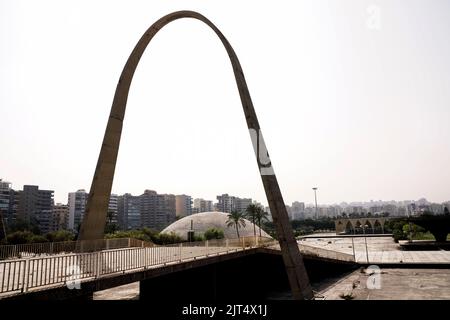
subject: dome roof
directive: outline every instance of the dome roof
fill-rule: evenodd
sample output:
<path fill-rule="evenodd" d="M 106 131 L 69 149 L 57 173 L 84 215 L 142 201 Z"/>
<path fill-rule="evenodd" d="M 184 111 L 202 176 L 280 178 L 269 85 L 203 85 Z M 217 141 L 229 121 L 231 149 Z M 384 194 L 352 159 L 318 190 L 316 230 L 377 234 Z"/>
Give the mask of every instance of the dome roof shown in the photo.
<path fill-rule="evenodd" d="M 207 229 L 216 228 L 223 230 L 225 239 L 233 239 L 237 238 L 236 227 L 227 227 L 228 214 L 223 212 L 203 212 L 184 217 L 176 221 L 164 229 L 161 233 L 167 233 L 174 232 L 183 239 L 186 240 L 188 231 L 191 230 L 191 220 L 193 225 L 193 229 L 196 235 L 203 234 Z M 254 236 L 253 227 L 253 223 L 245 219 L 245 227 L 240 226 L 239 231 L 240 236 Z M 266 237 L 271 237 L 265 231 L 261 229 L 261 236 Z M 259 234 L 259 228 L 256 224 L 255 228 L 257 236 Z"/>

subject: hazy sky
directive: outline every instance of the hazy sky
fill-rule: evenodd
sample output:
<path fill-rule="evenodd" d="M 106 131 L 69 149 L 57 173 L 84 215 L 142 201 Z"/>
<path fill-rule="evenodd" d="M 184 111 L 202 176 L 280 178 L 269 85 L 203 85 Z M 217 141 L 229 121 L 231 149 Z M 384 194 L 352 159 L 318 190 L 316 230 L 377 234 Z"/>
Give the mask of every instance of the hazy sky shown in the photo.
<path fill-rule="evenodd" d="M 446 0 L 363 1 L 359 0 L 325 1 L 187 1 L 32 1 L 0 0 L 0 177 L 13 183 L 14 188 L 21 189 L 24 184 L 37 184 L 42 188 L 55 190 L 55 201 L 67 202 L 67 193 L 82 188 L 89 190 L 117 81 L 128 56 L 143 33 L 155 20 L 172 11 L 184 9 L 199 11 L 218 26 L 233 46 L 241 62 L 276 174 L 286 203 L 294 201 L 314 202 L 312 186 L 318 186 L 318 203 L 333 203 L 343 201 L 426 199 L 440 202 L 450 200 L 450 2 Z M 112 192 L 140 194 L 147 188 L 163 193 L 186 194 L 213 200 L 217 194 L 226 193 L 266 201 L 228 56 L 215 34 L 198 20 L 184 19 L 171 23 L 158 33 L 144 54 L 132 83 Z"/>

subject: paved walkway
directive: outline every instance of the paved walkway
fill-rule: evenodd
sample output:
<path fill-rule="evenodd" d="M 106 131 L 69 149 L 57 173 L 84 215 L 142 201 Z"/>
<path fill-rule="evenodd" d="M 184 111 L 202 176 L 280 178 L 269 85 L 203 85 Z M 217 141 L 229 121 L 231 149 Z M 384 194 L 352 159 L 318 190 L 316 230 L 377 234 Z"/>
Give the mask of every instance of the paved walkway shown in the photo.
<path fill-rule="evenodd" d="M 376 288 L 372 285 L 374 276 L 364 270 L 357 270 L 341 278 L 334 281 L 330 281 L 322 290 L 317 293 L 318 299 L 331 300 L 341 300 L 345 299 L 365 300 L 450 300 L 450 269 L 411 269 L 401 268 L 397 269 L 389 268 L 381 268 Z"/>
<path fill-rule="evenodd" d="M 399 244 L 395 243 L 391 237 L 371 237 L 363 238 L 359 237 L 354 239 L 348 238 L 308 238 L 300 240 L 299 243 L 314 247 L 345 253 L 353 255 L 353 246 L 355 255 L 356 261 L 360 263 L 367 263 L 367 257 L 370 263 L 378 263 L 382 264 L 395 263 L 422 263 L 426 264 L 437 263 L 450 263 L 450 251 L 439 250 L 427 251 L 412 251 L 401 250 Z M 367 242 L 367 251 L 366 249 Z"/>

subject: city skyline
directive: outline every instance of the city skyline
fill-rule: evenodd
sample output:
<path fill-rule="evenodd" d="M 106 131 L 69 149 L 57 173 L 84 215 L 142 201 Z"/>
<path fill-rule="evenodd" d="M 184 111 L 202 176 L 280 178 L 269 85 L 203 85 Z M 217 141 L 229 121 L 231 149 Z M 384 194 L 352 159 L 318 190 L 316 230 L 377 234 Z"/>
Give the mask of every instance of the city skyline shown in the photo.
<path fill-rule="evenodd" d="M 111 195 L 122 195 L 129 194 L 133 196 L 138 196 L 144 194 L 146 190 L 156 191 L 161 194 L 175 195 L 177 196 L 182 195 L 186 195 L 192 198 L 192 200 L 197 199 L 211 201 L 215 204 L 217 203 L 217 197 L 225 194 L 238 197 L 244 199 L 249 198 L 265 207 L 268 206 L 265 199 L 259 199 L 250 195 L 237 194 L 229 191 L 220 193 L 210 198 L 200 195 L 193 195 L 187 192 L 177 193 L 166 191 L 162 191 L 155 188 L 148 187 L 135 193 L 126 191 L 121 193 L 112 191 Z M 450 203 L 450 198 L 443 201 L 433 201 L 423 196 L 416 199 L 379 199 L 357 200 L 346 200 L 346 199 L 331 203 L 327 203 L 318 201 L 318 207 L 329 206 L 338 206 L 347 205 L 349 206 L 374 204 L 378 202 L 387 203 L 395 202 L 397 203 L 420 202 L 424 200 L 428 203 L 435 203 L 439 204 Z M 11 189 L 16 190 L 20 190 L 26 185 L 38 186 L 40 188 L 44 190 L 50 190 L 54 191 L 54 204 L 67 204 L 68 200 L 69 194 L 79 191 L 89 192 L 88 188 L 78 188 L 70 189 L 65 198 L 62 195 L 59 199 L 56 196 L 59 192 L 55 189 L 51 187 L 47 187 L 40 184 L 36 184 L 26 183 L 19 187 L 10 180 L 0 177 L 3 183 L 11 183 Z M 306 200 L 302 198 L 297 198 L 290 202 L 285 201 L 287 207 L 296 202 L 304 203 L 305 206 L 310 207 L 315 207 L 314 198 L 314 193 L 312 196 L 313 200 Z"/>
<path fill-rule="evenodd" d="M 15 187 L 32 184 L 55 190 L 55 201 L 65 202 L 67 193 L 83 188 L 89 190 L 113 92 L 123 64 L 142 29 L 162 14 L 189 5 L 214 20 L 224 32 L 240 57 L 286 204 L 296 201 L 315 202 L 311 187 L 318 186 L 318 204 L 330 204 L 361 199 L 427 199 L 438 204 L 449 200 L 450 184 L 450 129 L 448 125 L 450 94 L 444 84 L 450 82 L 448 30 L 450 26 L 450 5 L 444 1 L 435 1 L 432 5 L 410 0 L 407 5 L 380 0 L 375 3 L 381 10 L 380 26 L 367 24 L 371 17 L 367 10 L 372 1 L 352 1 L 350 5 L 327 2 L 285 2 L 285 7 L 274 8 L 271 1 L 249 1 L 244 4 L 214 3 L 214 7 L 201 1 L 174 1 L 169 4 L 137 2 L 131 8 L 128 4 L 77 1 L 69 5 L 51 1 L 37 3 L 17 1 L 0 3 L 0 44 L 4 49 L 0 54 L 0 114 L 5 120 L 0 127 L 1 136 L 0 177 L 13 183 Z M 232 77 L 223 49 L 209 31 L 197 22 L 188 20 L 174 23 L 163 31 L 145 53 L 133 82 L 112 193 L 138 194 L 150 186 L 161 193 L 184 194 L 214 200 L 216 195 L 225 192 L 266 202 Z M 256 4 L 261 9 L 250 25 L 247 19 Z M 109 15 L 102 15 L 105 5 L 109 7 Z M 270 36 L 272 46 L 260 35 Z M 104 18 L 101 25 L 97 24 L 99 14 Z"/>
<path fill-rule="evenodd" d="M 225 193 L 216 196 L 216 202 L 199 198 L 194 199 L 189 195 L 161 194 L 154 190 L 147 189 L 138 195 L 133 195 L 129 193 L 121 194 L 112 194 L 108 200 L 108 216 L 106 226 L 110 233 L 119 230 L 133 230 L 145 228 L 156 230 L 162 230 L 177 220 L 189 216 L 207 212 L 211 213 L 216 212 L 232 213 L 237 212 L 247 212 L 251 205 L 263 206 L 265 211 L 270 212 L 270 208 L 251 198 L 243 198 Z M 77 233 L 87 213 L 88 194 L 84 188 L 69 193 L 67 202 L 57 203 L 54 198 L 54 190 L 43 189 L 36 185 L 24 185 L 22 190 L 12 188 L 11 183 L 0 178 L 0 223 L 9 227 L 25 223 L 45 234 L 59 230 L 66 230 Z M 353 217 L 368 216 L 379 217 L 394 216 L 398 217 L 417 216 L 427 213 L 438 215 L 445 214 L 450 206 L 450 201 L 441 204 L 428 202 L 425 198 L 421 198 L 416 201 L 383 201 L 355 202 L 316 206 L 297 201 L 286 205 L 286 213 L 290 221 L 310 219 L 315 220 L 325 218 Z M 269 221 L 273 221 L 269 215 Z"/>

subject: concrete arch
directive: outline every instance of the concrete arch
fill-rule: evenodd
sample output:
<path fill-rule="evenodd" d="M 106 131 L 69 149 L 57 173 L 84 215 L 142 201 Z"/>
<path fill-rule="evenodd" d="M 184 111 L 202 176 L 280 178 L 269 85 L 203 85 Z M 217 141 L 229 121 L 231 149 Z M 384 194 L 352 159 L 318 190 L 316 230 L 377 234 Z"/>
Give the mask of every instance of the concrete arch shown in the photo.
<path fill-rule="evenodd" d="M 365 233 L 373 233 L 373 226 L 371 222 L 370 223 L 370 219 L 366 219 L 366 221 L 365 221 L 363 226 L 365 229 Z"/>
<path fill-rule="evenodd" d="M 379 233 L 381 230 L 381 233 L 384 233 L 384 222 L 383 220 L 383 224 L 377 219 L 376 219 L 373 225 L 374 233 Z"/>
<path fill-rule="evenodd" d="M 258 166 L 270 209 L 279 239 L 281 250 L 294 298 L 299 299 L 309 299 L 313 297 L 307 273 L 289 221 L 287 212 L 277 180 L 261 133 L 259 124 L 240 63 L 231 45 L 218 28 L 209 20 L 201 14 L 191 11 L 177 11 L 164 16 L 151 25 L 139 40 L 129 57 L 125 65 L 117 85 L 106 129 L 97 164 L 92 182 L 85 215 L 80 229 L 79 240 L 92 240 L 102 238 L 104 230 L 109 199 L 111 192 L 126 106 L 129 91 L 132 79 L 140 59 L 147 46 L 159 30 L 172 21 L 183 18 L 192 18 L 201 21 L 210 27 L 220 39 L 228 54 L 233 70 L 248 128 L 250 132 Z"/>
<path fill-rule="evenodd" d="M 375 218 L 342 218 L 335 220 L 336 233 L 363 233 L 363 228 L 362 230 L 363 222 L 369 226 L 366 228 L 366 232 L 371 233 L 384 233 L 384 228 L 385 224 L 389 219 L 382 217 L 377 217 Z"/>
<path fill-rule="evenodd" d="M 350 219 L 349 221 L 347 221 L 345 228 L 345 232 L 348 233 L 354 233 L 354 228 L 352 223 Z"/>
<path fill-rule="evenodd" d="M 355 221 L 354 222 L 354 228 L 355 232 L 353 233 L 363 233 L 362 228 L 362 224 L 360 220 L 359 219 Z"/>

